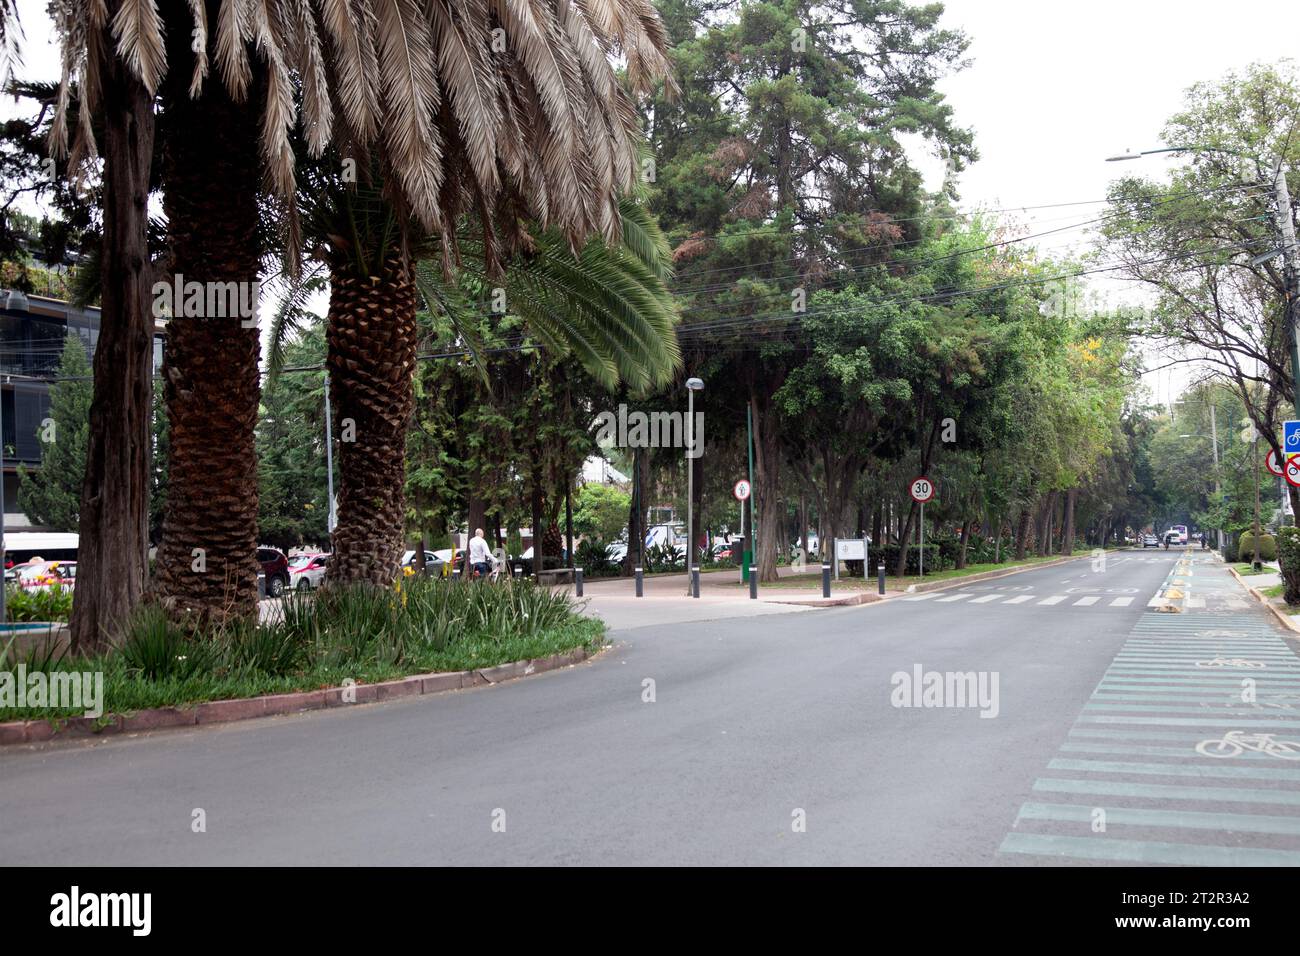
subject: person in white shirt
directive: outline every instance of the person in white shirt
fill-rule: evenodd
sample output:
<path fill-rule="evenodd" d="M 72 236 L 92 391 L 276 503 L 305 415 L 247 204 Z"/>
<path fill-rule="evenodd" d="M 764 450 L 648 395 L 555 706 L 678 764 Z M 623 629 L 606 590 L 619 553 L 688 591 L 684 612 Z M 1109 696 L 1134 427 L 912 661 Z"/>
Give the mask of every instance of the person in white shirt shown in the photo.
<path fill-rule="evenodd" d="M 468 542 L 469 560 L 472 570 L 479 575 L 485 577 L 491 572 L 493 561 L 491 551 L 484 537 L 484 529 L 476 528 L 474 537 Z"/>

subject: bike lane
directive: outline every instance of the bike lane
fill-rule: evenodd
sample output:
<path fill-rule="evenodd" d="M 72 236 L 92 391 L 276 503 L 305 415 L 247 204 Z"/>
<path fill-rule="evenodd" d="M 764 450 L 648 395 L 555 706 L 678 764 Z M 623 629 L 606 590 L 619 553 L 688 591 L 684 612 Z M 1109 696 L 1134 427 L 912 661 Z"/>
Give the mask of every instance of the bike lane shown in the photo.
<path fill-rule="evenodd" d="M 1300 658 L 1270 615 L 1248 598 L 1223 565 L 1211 556 L 1189 554 L 1176 565 L 1110 665 L 1057 754 L 1037 781 L 1000 847 L 997 862 L 1022 865 L 1042 863 L 1300 866 Z"/>

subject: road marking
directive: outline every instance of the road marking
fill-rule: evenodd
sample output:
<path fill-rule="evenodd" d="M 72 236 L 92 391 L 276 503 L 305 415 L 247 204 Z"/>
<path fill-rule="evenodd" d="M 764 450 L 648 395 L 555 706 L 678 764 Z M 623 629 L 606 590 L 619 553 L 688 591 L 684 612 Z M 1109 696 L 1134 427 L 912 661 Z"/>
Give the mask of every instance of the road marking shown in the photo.
<path fill-rule="evenodd" d="M 1072 606 L 1090 606 L 1099 600 L 1099 596 L 1087 596 L 1075 601 Z"/>
<path fill-rule="evenodd" d="M 996 594 L 985 595 L 974 599 L 971 603 L 986 603 L 999 599 L 1002 595 L 994 593 Z"/>
<path fill-rule="evenodd" d="M 1166 776 L 1289 781 L 1300 781 L 1300 770 L 1287 768 L 1226 765 L 1205 765 L 1167 764 L 1121 761 L 1055 758 L 1048 763 L 1048 769 L 1057 770 Z"/>
<path fill-rule="evenodd" d="M 1300 817 L 1153 809 L 1145 808 L 1106 807 L 1106 824 L 1204 829 L 1293 835 L 1300 834 Z M 1092 823 L 1094 808 L 1089 806 L 1042 803 L 1025 803 L 1020 810 L 1019 819 L 1064 821 Z"/>
<path fill-rule="evenodd" d="M 933 592 L 902 598 L 903 601 L 920 601 L 927 600 L 935 596 Z"/>
<path fill-rule="evenodd" d="M 1131 597 L 1120 597 L 1111 601 L 1109 606 L 1114 607 L 1126 607 L 1130 605 L 1134 599 Z"/>
<path fill-rule="evenodd" d="M 1078 780 L 1058 778 L 1040 778 L 1032 785 L 1034 791 L 1094 795 L 1211 802 L 1270 804 L 1300 806 L 1300 792 L 1285 790 L 1215 787 L 1138 783 L 1104 780 Z"/>
<path fill-rule="evenodd" d="M 1020 595 L 1003 602 L 1008 605 L 1018 604 L 1033 600 L 1034 595 Z"/>
<path fill-rule="evenodd" d="M 1073 837 L 1013 832 L 1007 835 L 1000 848 L 1001 852 L 1057 857 L 1065 856 L 1086 859 L 1177 865 L 1264 866 L 1300 866 L 1300 852 L 1241 847 L 1226 847 L 1094 837 Z"/>
<path fill-rule="evenodd" d="M 953 595 L 939 599 L 936 603 L 943 603 L 959 601 L 972 596 L 970 593 L 958 593 Z"/>
<path fill-rule="evenodd" d="M 1040 607 L 1041 606 L 1055 605 L 1067 599 L 1068 595 L 1054 595 L 1039 602 Z"/>

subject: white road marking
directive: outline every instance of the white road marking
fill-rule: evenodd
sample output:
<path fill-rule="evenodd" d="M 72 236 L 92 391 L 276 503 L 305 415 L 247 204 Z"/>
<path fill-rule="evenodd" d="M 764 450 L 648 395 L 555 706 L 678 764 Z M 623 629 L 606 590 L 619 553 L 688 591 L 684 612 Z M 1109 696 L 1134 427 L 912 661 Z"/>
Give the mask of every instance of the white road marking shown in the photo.
<path fill-rule="evenodd" d="M 903 601 L 919 601 L 928 600 L 936 595 L 933 593 L 926 593 L 918 595 L 902 598 Z"/>
<path fill-rule="evenodd" d="M 1075 601 L 1072 606 L 1089 606 L 1095 603 L 1099 600 L 1099 596 L 1087 596 Z"/>
<path fill-rule="evenodd" d="M 1033 600 L 1034 595 L 1020 595 L 1003 602 L 1006 604 L 1018 604 Z"/>
<path fill-rule="evenodd" d="M 1131 597 L 1120 597 L 1111 601 L 1109 606 L 1114 607 L 1126 607 L 1130 605 L 1134 599 Z"/>
<path fill-rule="evenodd" d="M 989 594 L 974 599 L 971 603 L 987 603 L 998 599 L 1003 596 L 999 594 Z"/>
<path fill-rule="evenodd" d="M 1039 606 L 1048 606 L 1057 604 L 1067 599 L 1068 595 L 1054 595 L 1039 602 Z"/>
<path fill-rule="evenodd" d="M 972 595 L 968 593 L 959 593 L 948 597 L 941 598 L 935 603 L 940 603 L 960 601 Z"/>

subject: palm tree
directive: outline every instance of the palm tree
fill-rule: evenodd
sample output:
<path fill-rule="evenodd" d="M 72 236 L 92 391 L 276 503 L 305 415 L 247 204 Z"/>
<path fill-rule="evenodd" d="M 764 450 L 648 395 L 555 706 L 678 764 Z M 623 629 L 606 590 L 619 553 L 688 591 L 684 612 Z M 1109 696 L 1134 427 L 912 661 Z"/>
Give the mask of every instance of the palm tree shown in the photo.
<path fill-rule="evenodd" d="M 279 199 L 291 203 L 295 184 L 290 132 L 297 121 L 294 76 L 300 79 L 302 119 L 310 152 L 320 156 L 332 141 L 364 165 L 372 154 L 383 168 L 386 197 L 400 216 L 442 236 L 447 264 L 455 260 L 454 226 L 463 214 L 480 218 L 489 261 L 525 242 L 521 217 L 561 230 L 575 246 L 591 234 L 618 235 L 617 196 L 634 185 L 638 120 L 631 96 L 616 80 L 610 59 L 622 55 L 633 92 L 643 92 L 667 73 L 663 27 L 648 0 L 428 0 L 322 0 L 318 13 L 307 0 L 270 4 L 255 0 L 169 0 L 159 12 L 152 0 L 121 0 L 111 20 L 113 43 L 101 43 L 103 6 L 93 0 L 68 0 L 65 57 L 93 81 L 108 49 L 129 64 L 148 92 L 163 86 L 164 148 L 172 273 L 200 283 L 255 283 L 259 273 L 258 172 Z M 204 615 L 253 612 L 257 487 L 252 435 L 257 412 L 256 331 L 225 320 L 179 315 L 169 322 L 165 390 L 172 432 L 170 485 L 156 583 L 158 597 Z M 355 276 L 338 323 L 340 335 L 380 369 L 401 367 L 409 345 L 361 335 L 391 316 L 404 335 L 415 298 L 401 294 L 411 271 L 402 254 L 385 250 L 379 264 L 398 291 L 391 314 L 365 291 L 370 275 Z M 401 397 L 373 420 L 378 432 L 401 406 Z M 297 240 L 292 212 L 286 217 L 290 246 Z M 394 346 L 393 362 L 379 352 Z M 214 63 L 221 82 L 207 76 Z"/>
<path fill-rule="evenodd" d="M 328 164 L 302 163 L 299 202 L 307 244 L 317 251 L 316 264 L 296 276 L 272 327 L 271 374 L 279 373 L 283 343 L 303 316 L 299 304 L 322 270 L 328 272 L 331 290 L 327 321 L 331 400 L 340 429 L 338 522 L 334 532 L 328 582 L 387 584 L 394 579 L 403 547 L 406 437 L 413 406 L 417 308 L 421 298 L 431 312 L 445 314 L 469 337 L 481 299 L 480 292 L 495 283 L 535 336 L 558 354 L 573 352 L 597 380 L 612 388 L 621 380 L 640 390 L 667 382 L 680 362 L 674 330 L 676 310 L 665 286 L 669 249 L 653 218 L 630 197 L 619 202 L 619 246 L 611 247 L 595 236 L 577 253 L 557 229 L 528 238 L 531 250 L 500 274 L 482 232 L 431 241 L 404 253 L 419 233 L 414 224 L 404 223 L 369 175 L 359 187 L 341 183 Z M 454 244 L 460 259 L 455 280 L 418 254 Z"/>

